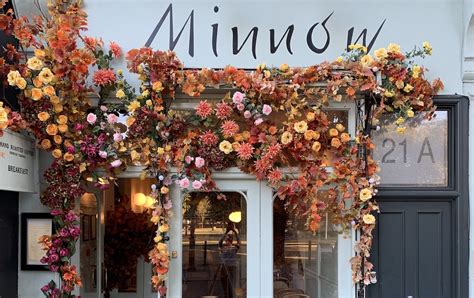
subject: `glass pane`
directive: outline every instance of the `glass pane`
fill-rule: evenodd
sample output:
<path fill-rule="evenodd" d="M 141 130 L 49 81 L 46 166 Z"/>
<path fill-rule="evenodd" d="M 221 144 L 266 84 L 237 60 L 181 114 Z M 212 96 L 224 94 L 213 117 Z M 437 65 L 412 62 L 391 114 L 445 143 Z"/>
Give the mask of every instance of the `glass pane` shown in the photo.
<path fill-rule="evenodd" d="M 375 160 L 379 161 L 381 169 L 380 174 L 382 185 L 405 186 L 427 186 L 431 187 L 435 186 L 440 187 L 448 185 L 447 151 L 448 145 L 448 111 L 436 111 L 435 118 L 429 121 L 420 116 L 415 117 L 400 126 L 406 127 L 406 131 L 402 134 L 396 132 L 397 125 L 394 122 L 395 118 L 383 118 L 380 124 L 381 129 L 373 133 L 373 140 L 376 146 L 374 153 Z"/>
<path fill-rule="evenodd" d="M 349 121 L 348 116 L 349 118 L 349 112 L 348 110 L 328 109 L 323 110 L 326 114 L 330 124 L 328 125 L 332 128 L 335 127 L 338 123 L 342 124 L 346 128 L 346 132 L 348 129 Z"/>
<path fill-rule="evenodd" d="M 306 218 L 297 218 L 284 202 L 277 197 L 274 200 L 273 210 L 274 260 L 274 297 L 280 297 L 291 294 L 302 294 L 316 298 L 329 298 L 338 296 L 338 280 L 337 276 L 338 258 L 338 231 L 331 221 L 330 215 L 323 216 L 318 233 L 314 234 L 309 231 L 306 226 Z M 320 191 L 321 199 L 324 200 L 326 193 Z"/>
<path fill-rule="evenodd" d="M 193 192 L 186 197 L 183 203 L 183 225 L 182 229 L 183 249 L 183 272 L 182 289 L 183 297 L 193 297 L 212 296 L 229 298 L 246 296 L 246 279 L 247 266 L 246 261 L 247 239 L 246 201 L 244 196 L 239 192 L 209 193 Z"/>
<path fill-rule="evenodd" d="M 83 285 L 81 288 L 81 297 L 92 297 L 97 290 L 97 228 L 97 221 L 98 217 L 97 200 L 95 195 L 90 193 L 85 193 L 80 200 L 81 218 L 80 255 L 80 266 L 81 278 Z"/>

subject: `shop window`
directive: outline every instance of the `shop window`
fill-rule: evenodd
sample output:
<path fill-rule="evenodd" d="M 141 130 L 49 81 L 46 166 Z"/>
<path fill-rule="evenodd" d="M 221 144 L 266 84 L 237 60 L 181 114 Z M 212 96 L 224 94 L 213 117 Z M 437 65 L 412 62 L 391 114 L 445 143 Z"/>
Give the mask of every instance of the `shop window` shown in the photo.
<path fill-rule="evenodd" d="M 81 197 L 80 201 L 81 217 L 80 215 L 81 224 L 80 247 L 80 269 L 83 286 L 81 289 L 81 293 L 83 297 L 87 297 L 97 291 L 97 272 L 98 244 L 97 230 L 98 224 L 98 212 L 97 199 L 95 195 L 91 193 L 86 193 Z"/>

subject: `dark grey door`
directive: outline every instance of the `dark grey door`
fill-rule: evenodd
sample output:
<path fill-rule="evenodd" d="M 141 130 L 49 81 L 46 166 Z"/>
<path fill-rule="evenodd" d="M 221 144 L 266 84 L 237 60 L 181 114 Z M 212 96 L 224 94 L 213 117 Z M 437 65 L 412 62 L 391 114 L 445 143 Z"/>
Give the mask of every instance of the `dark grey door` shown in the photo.
<path fill-rule="evenodd" d="M 452 269 L 453 261 L 452 247 L 453 243 L 453 230 L 452 205 L 451 201 L 397 202 L 385 202 L 380 197 L 379 202 L 381 211 L 378 217 L 378 225 L 374 233 L 372 257 L 377 273 L 378 282 L 368 288 L 369 297 L 398 298 L 402 297 L 427 298 L 444 297 L 449 298 L 453 297 Z"/>
<path fill-rule="evenodd" d="M 0 250 L 0 297 L 3 298 L 17 297 L 18 279 L 18 227 L 19 223 L 18 206 L 18 193 L 5 191 L 0 191 L 0 235 L 1 239 Z"/>

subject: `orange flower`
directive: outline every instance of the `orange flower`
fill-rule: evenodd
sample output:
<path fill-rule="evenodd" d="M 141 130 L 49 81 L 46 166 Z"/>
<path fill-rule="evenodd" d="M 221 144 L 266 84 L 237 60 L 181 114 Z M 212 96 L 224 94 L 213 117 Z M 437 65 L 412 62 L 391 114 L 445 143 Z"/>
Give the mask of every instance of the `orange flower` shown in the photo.
<path fill-rule="evenodd" d="M 65 153 L 63 157 L 64 159 L 65 160 L 69 162 L 73 160 L 74 160 L 74 155 L 70 153 Z"/>
<path fill-rule="evenodd" d="M 58 128 L 61 133 L 64 133 L 68 131 L 68 126 L 65 124 L 60 124 L 59 123 Z"/>
<path fill-rule="evenodd" d="M 275 135 L 277 132 L 278 131 L 276 126 L 272 126 L 269 128 L 269 132 L 271 135 Z"/>
<path fill-rule="evenodd" d="M 62 142 L 62 137 L 59 135 L 55 135 L 53 138 L 55 143 L 57 144 L 61 144 Z"/>
<path fill-rule="evenodd" d="M 57 134 L 58 132 L 58 128 L 56 124 L 49 124 L 46 129 L 47 134 L 52 135 L 52 136 Z"/>
<path fill-rule="evenodd" d="M 49 113 L 47 112 L 43 112 L 45 111 L 38 113 L 38 115 L 37 115 L 39 120 L 43 122 L 48 120 L 50 117 Z"/>
<path fill-rule="evenodd" d="M 68 117 L 64 115 L 59 115 L 57 119 L 57 123 L 60 124 L 66 124 L 68 120 Z"/>
<path fill-rule="evenodd" d="M 61 113 L 63 110 L 63 105 L 59 104 L 55 105 L 54 106 L 54 111 L 57 113 Z"/>
<path fill-rule="evenodd" d="M 312 150 L 316 152 L 318 152 L 321 148 L 321 143 L 317 141 L 315 141 L 312 146 Z"/>
<path fill-rule="evenodd" d="M 350 141 L 350 137 L 349 134 L 345 133 L 342 133 L 341 136 L 341 140 L 344 144 L 345 143 Z"/>
<path fill-rule="evenodd" d="M 39 88 L 41 87 L 43 83 L 42 83 L 37 77 L 33 79 L 33 83 L 35 87 Z"/>
<path fill-rule="evenodd" d="M 339 148 L 342 144 L 340 140 L 338 139 L 340 138 L 332 138 L 331 142 L 331 146 L 337 148 Z"/>
<path fill-rule="evenodd" d="M 304 136 L 305 140 L 309 141 L 310 140 L 314 137 L 315 133 L 313 130 L 307 130 L 304 134 Z"/>
<path fill-rule="evenodd" d="M 53 87 L 50 85 L 49 85 L 43 88 L 43 92 L 48 96 L 51 97 L 56 95 L 54 87 Z"/>
<path fill-rule="evenodd" d="M 48 139 L 43 139 L 40 144 L 41 148 L 45 150 L 49 150 L 47 149 L 51 148 L 51 141 Z"/>
<path fill-rule="evenodd" d="M 338 136 L 339 133 L 337 129 L 333 128 L 332 127 L 329 131 L 329 135 L 332 137 L 334 137 Z"/>
<path fill-rule="evenodd" d="M 40 100 L 42 98 L 43 94 L 42 95 L 42 90 L 38 88 L 32 88 L 31 91 L 31 98 L 36 101 Z"/>
<path fill-rule="evenodd" d="M 73 275 L 69 272 L 66 272 L 63 276 L 63 280 L 67 281 L 71 281 L 73 279 Z"/>
<path fill-rule="evenodd" d="M 53 157 L 57 158 L 61 158 L 62 154 L 62 151 L 60 149 L 56 149 L 52 151 L 52 153 Z"/>

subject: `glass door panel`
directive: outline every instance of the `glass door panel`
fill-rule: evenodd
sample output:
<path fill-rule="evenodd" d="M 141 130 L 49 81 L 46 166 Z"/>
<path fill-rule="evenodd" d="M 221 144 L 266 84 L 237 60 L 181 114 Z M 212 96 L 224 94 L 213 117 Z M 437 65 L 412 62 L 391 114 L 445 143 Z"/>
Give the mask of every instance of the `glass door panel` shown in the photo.
<path fill-rule="evenodd" d="M 245 297 L 247 285 L 246 271 L 247 265 L 247 232 L 246 199 L 243 193 L 235 192 L 212 193 L 206 192 L 194 192 L 184 197 L 183 205 L 182 241 L 183 261 L 182 266 L 183 274 L 182 285 L 183 297 L 198 298 L 205 296 L 215 296 L 228 298 L 235 297 Z"/>

